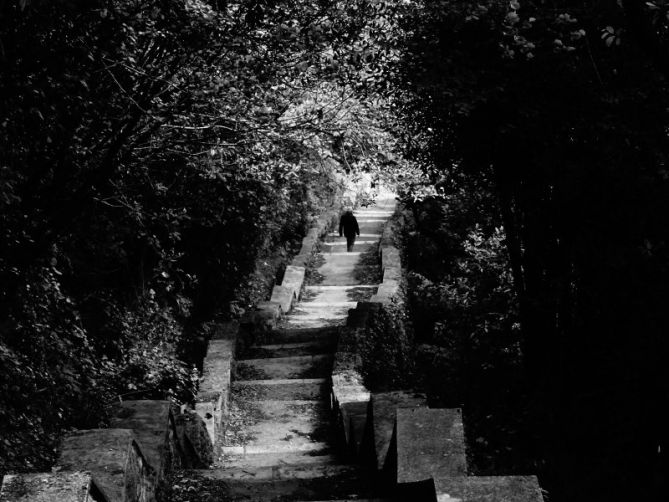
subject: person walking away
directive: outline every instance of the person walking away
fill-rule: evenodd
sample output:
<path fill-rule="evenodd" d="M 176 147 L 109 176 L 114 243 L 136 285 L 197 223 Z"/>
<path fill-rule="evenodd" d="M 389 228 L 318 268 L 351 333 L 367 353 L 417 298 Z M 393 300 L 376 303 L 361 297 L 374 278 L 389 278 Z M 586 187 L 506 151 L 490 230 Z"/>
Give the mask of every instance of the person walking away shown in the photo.
<path fill-rule="evenodd" d="M 356 235 L 360 235 L 359 227 L 357 220 L 353 214 L 353 211 L 351 207 L 347 207 L 341 217 L 339 227 L 339 236 L 345 235 L 347 242 L 347 252 L 351 252 L 355 241 Z"/>

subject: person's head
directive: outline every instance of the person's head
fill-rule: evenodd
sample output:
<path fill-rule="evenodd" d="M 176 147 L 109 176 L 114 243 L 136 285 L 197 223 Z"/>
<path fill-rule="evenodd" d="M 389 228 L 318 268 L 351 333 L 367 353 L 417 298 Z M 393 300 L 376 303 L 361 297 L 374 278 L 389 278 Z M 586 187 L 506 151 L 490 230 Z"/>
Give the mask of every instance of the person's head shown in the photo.
<path fill-rule="evenodd" d="M 344 213 L 352 213 L 353 211 L 353 210 L 352 206 L 345 206 L 344 209 Z"/>

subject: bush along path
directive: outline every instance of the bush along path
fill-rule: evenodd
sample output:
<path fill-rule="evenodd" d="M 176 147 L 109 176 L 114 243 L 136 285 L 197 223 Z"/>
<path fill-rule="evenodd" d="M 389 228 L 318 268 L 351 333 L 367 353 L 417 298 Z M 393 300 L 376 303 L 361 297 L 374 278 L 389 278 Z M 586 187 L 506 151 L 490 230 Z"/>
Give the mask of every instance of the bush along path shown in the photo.
<path fill-rule="evenodd" d="M 217 459 L 212 469 L 194 471 L 174 481 L 176 486 L 185 486 L 184 494 L 195 500 L 188 487 L 196 487 L 201 500 L 217 500 L 223 496 L 227 500 L 314 500 L 370 499 L 376 495 L 370 474 L 358 466 L 345 464 L 339 455 L 330 401 L 330 377 L 339 328 L 345 324 L 350 309 L 376 292 L 378 284 L 362 284 L 354 272 L 363 255 L 378 246 L 384 224 L 393 212 L 394 200 L 389 194 L 388 198 L 378 200 L 376 205 L 356 211 L 361 233 L 351 253 L 346 251 L 346 241 L 335 231 L 326 235 L 315 258 L 316 269 L 303 289 L 300 299 L 272 330 L 256 337 L 259 342 L 242 349 L 234 367 L 228 424 L 223 430 Z"/>
<path fill-rule="evenodd" d="M 345 240 L 331 231 L 337 214 L 331 211 L 321 217 L 303 240 L 302 249 L 286 269 L 280 285 L 274 287 L 270 301 L 261 303 L 240 322 L 220 323 L 210 341 L 195 409 L 177 408 L 168 401 L 126 401 L 118 405 L 109 428 L 75 431 L 65 438 L 53 473 L 5 476 L 0 494 L 0 502 L 77 502 L 360 501 L 418 500 L 433 502 L 543 502 L 542 494 L 535 476 L 469 476 L 461 409 L 429 409 L 424 395 L 411 391 L 369 392 L 359 371 L 361 358 L 355 339 L 374 313 L 396 302 L 402 274 L 398 250 L 392 245 L 391 228 L 385 225 L 394 211 L 394 195 L 382 192 L 375 206 L 356 211 L 361 234 L 352 252 L 347 252 Z M 306 263 L 316 270 L 306 275 Z"/>

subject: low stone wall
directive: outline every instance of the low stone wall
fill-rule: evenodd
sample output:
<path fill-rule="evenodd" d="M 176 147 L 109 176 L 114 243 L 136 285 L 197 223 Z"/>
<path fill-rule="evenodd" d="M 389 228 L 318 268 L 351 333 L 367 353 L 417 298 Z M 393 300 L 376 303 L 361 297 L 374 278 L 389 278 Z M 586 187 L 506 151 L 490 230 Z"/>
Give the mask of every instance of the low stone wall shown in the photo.
<path fill-rule="evenodd" d="M 383 279 L 376 292 L 369 301 L 359 302 L 355 309 L 349 310 L 347 325 L 341 332 L 333 367 L 331 401 L 333 409 L 336 413 L 346 450 L 353 456 L 360 456 L 367 423 L 367 409 L 371 394 L 364 384 L 363 377 L 360 371 L 361 359 L 357 351 L 357 332 L 364 329 L 368 318 L 380 309 L 400 299 L 400 283 L 402 276 L 402 269 L 399 249 L 393 244 L 393 220 L 391 217 L 385 225 L 379 247 L 379 258 L 382 269 Z"/>
<path fill-rule="evenodd" d="M 5 475 L 0 493 L 0 502 L 52 501 L 71 502 L 93 501 L 102 502 L 152 502 L 156 500 L 156 492 L 170 470 L 184 462 L 183 449 L 179 442 L 175 416 L 177 412 L 169 401 L 123 401 L 112 411 L 111 428 L 73 431 L 64 437 L 53 473 Z"/>
<path fill-rule="evenodd" d="M 281 284 L 275 285 L 269 301 L 260 303 L 255 311 L 247 313 L 240 322 L 233 321 L 217 325 L 211 338 L 203 364 L 203 373 L 194 410 L 183 408 L 179 411 L 170 401 L 122 401 L 112 413 L 111 428 L 75 431 L 65 436 L 54 472 L 8 475 L 3 478 L 0 490 L 0 502 L 155 502 L 157 492 L 169 471 L 176 467 L 196 468 L 207 467 L 213 462 L 214 447 L 222 431 L 230 400 L 231 373 L 240 330 L 245 327 L 257 331 L 275 329 L 280 317 L 289 311 L 299 298 L 305 279 L 306 268 L 315 248 L 323 236 L 337 225 L 341 208 L 337 207 L 321 215 L 303 238 L 301 249 L 286 269 Z M 350 186 L 341 197 L 344 205 L 354 201 L 360 186 Z"/>
<path fill-rule="evenodd" d="M 332 406 L 337 415 L 345 450 L 355 461 L 367 464 L 392 488 L 393 494 L 400 500 L 422 500 L 435 502 L 445 500 L 503 500 L 511 502 L 543 502 L 543 494 L 536 476 L 468 476 L 464 430 L 461 409 L 430 409 L 425 395 L 411 391 L 371 392 L 365 386 L 360 370 L 362 362 L 357 352 L 357 339 L 371 317 L 391 304 L 403 301 L 400 286 L 403 275 L 399 250 L 393 244 L 393 219 L 385 225 L 379 248 L 379 259 L 382 267 L 383 279 L 376 294 L 368 301 L 358 303 L 355 309 L 350 309 L 346 327 L 341 330 L 332 375 Z"/>

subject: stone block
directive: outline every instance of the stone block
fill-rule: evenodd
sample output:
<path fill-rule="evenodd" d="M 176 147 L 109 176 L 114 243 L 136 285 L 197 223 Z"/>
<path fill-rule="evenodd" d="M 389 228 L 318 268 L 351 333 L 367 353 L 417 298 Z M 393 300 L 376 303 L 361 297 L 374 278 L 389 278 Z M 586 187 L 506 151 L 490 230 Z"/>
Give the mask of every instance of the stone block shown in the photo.
<path fill-rule="evenodd" d="M 393 246 L 387 246 L 385 247 L 381 247 L 381 254 L 382 270 L 392 267 L 401 268 L 401 262 L 399 250 Z"/>
<path fill-rule="evenodd" d="M 281 285 L 292 290 L 296 301 L 299 299 L 301 290 L 304 283 L 306 268 L 303 266 L 297 266 L 291 265 L 286 267 Z"/>
<path fill-rule="evenodd" d="M 388 280 L 390 281 L 384 281 L 379 287 L 376 293 L 370 299 L 370 301 L 379 303 L 380 304 L 386 304 L 391 303 L 392 299 L 398 296 L 400 290 L 398 281 Z"/>
<path fill-rule="evenodd" d="M 392 225 L 389 221 L 384 227 L 380 243 L 380 252 L 385 247 L 395 247 L 394 242 L 394 230 Z"/>
<path fill-rule="evenodd" d="M 405 408 L 427 407 L 427 400 L 425 395 L 409 391 L 391 391 L 393 392 L 373 393 L 371 397 L 370 417 L 373 439 L 374 459 L 377 470 L 382 471 L 389 461 L 391 465 L 395 465 L 395 453 L 390 450 L 398 409 Z"/>
<path fill-rule="evenodd" d="M 370 398 L 370 392 L 364 385 L 362 376 L 355 368 L 338 368 L 332 375 L 332 407 L 337 410 L 339 423 L 344 434 L 345 442 L 350 445 L 352 441 L 351 429 L 350 412 L 351 408 L 346 408 L 351 404 L 355 404 L 366 406 Z M 353 359 L 357 356 L 352 355 Z"/>
<path fill-rule="evenodd" d="M 396 426 L 397 484 L 416 483 L 439 477 L 454 477 L 467 475 L 464 431 L 460 409 L 403 408 L 397 410 Z"/>
<path fill-rule="evenodd" d="M 292 306 L 295 296 L 293 290 L 285 286 L 281 285 L 275 285 L 273 288 L 270 300 L 272 302 L 279 303 L 281 307 L 283 313 L 287 313 L 291 310 Z"/>
<path fill-rule="evenodd" d="M 297 267 L 305 267 L 308 265 L 309 261 L 311 258 L 311 253 L 306 253 L 308 254 L 299 254 L 295 256 L 291 262 L 291 265 Z"/>
<path fill-rule="evenodd" d="M 207 427 L 199 413 L 185 409 L 183 413 L 176 415 L 175 419 L 178 443 L 183 454 L 183 461 L 182 463 L 184 468 L 208 468 L 213 462 L 213 447 Z"/>
<path fill-rule="evenodd" d="M 361 401 L 344 403 L 340 408 L 342 423 L 347 425 L 347 435 L 345 438 L 349 453 L 354 457 L 359 457 L 367 422 L 368 410 L 368 401 Z"/>
<path fill-rule="evenodd" d="M 72 432 L 63 439 L 61 453 L 56 464 L 56 468 L 63 471 L 90 471 L 96 480 L 96 484 L 109 502 L 149 502 L 154 500 L 155 472 L 144 456 L 132 429 L 93 429 Z"/>
<path fill-rule="evenodd" d="M 235 349 L 236 339 L 212 339 L 209 343 L 206 356 L 203 363 L 203 374 L 200 384 L 195 406 L 196 413 L 201 417 L 207 428 L 213 446 L 223 426 L 223 417 L 227 413 L 230 396 L 231 374 L 231 367 Z"/>
<path fill-rule="evenodd" d="M 434 485 L 437 502 L 453 502 L 457 501 L 466 502 L 543 502 L 543 495 L 536 476 L 472 476 L 470 477 L 438 477 L 434 479 Z"/>
<path fill-rule="evenodd" d="M 3 478 L 0 493 L 0 502 L 113 502 L 103 495 L 90 472 L 76 471 L 74 472 L 39 473 L 7 475 Z"/>
<path fill-rule="evenodd" d="M 397 282 L 401 280 L 402 275 L 401 268 L 392 266 L 394 267 L 388 267 L 384 269 L 382 282 L 385 284 L 391 281 Z"/>
<path fill-rule="evenodd" d="M 121 402 L 113 411 L 109 426 L 113 428 L 134 430 L 135 436 L 142 446 L 142 452 L 149 463 L 154 469 L 158 478 L 156 482 L 160 483 L 173 466 L 179 467 L 180 456 L 177 445 L 176 433 L 171 401 L 149 400 L 135 400 Z"/>

